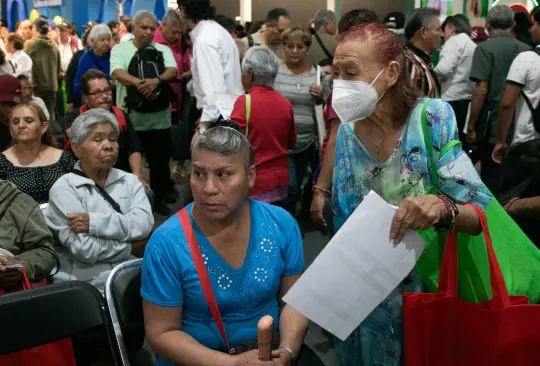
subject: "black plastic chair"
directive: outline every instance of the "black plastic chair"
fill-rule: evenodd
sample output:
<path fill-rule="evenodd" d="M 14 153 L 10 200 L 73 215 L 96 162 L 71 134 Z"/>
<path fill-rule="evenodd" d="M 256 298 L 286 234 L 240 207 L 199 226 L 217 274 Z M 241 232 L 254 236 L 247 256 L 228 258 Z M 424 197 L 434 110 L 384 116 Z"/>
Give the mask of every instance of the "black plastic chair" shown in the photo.
<path fill-rule="evenodd" d="M 0 341 L 0 354 L 5 354 L 30 348 L 83 334 L 96 329 L 104 329 L 107 334 L 109 347 L 116 365 L 117 356 L 111 338 L 111 325 L 104 299 L 98 290 L 93 286 L 81 281 L 74 281 L 49 285 L 34 289 L 10 293 L 0 296 L 0 323 L 5 332 Z"/>
<path fill-rule="evenodd" d="M 134 356 L 135 353 L 142 348 L 145 336 L 144 321 L 142 306 L 142 298 L 140 294 L 141 286 L 141 281 L 142 259 L 137 259 L 120 264 L 115 267 L 108 277 L 105 288 L 105 295 L 114 331 L 114 335 L 120 356 L 123 365 L 130 366 L 130 355 Z"/>

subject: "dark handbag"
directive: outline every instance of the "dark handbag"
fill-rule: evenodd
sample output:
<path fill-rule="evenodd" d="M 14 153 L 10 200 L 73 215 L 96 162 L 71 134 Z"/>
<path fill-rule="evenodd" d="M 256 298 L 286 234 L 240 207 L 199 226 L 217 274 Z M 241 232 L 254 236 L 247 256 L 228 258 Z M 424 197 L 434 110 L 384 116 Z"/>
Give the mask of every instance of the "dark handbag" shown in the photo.
<path fill-rule="evenodd" d="M 251 350 L 258 349 L 258 342 L 256 341 L 245 342 L 241 344 L 231 348 L 228 341 L 225 329 L 216 300 L 214 295 L 206 268 L 203 262 L 202 256 L 190 221 L 187 212 L 186 208 L 179 211 L 178 215 L 189 246 L 190 251 L 201 285 L 203 293 L 213 318 L 224 341 L 228 349 L 230 354 L 240 354 Z M 280 341 L 279 333 L 275 333 L 272 340 L 272 349 L 278 349 Z"/>

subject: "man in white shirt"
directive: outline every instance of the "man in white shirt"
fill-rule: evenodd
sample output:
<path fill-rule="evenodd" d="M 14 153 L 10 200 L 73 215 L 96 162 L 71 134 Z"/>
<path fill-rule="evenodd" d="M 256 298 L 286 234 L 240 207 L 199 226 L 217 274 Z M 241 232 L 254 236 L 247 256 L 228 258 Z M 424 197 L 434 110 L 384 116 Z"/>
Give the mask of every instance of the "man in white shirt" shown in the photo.
<path fill-rule="evenodd" d="M 180 15 L 187 28 L 192 29 L 190 36 L 193 43 L 193 61 L 192 65 L 193 85 L 197 103 L 197 108 L 203 111 L 197 127 L 201 130 L 206 129 L 207 125 L 215 121 L 221 116 L 216 104 L 215 93 L 223 93 L 239 95 L 244 93 L 241 81 L 240 58 L 238 47 L 229 32 L 213 20 L 215 13 L 215 9 L 209 0 L 178 0 Z"/>
<path fill-rule="evenodd" d="M 468 111 L 475 85 L 469 78 L 471 72 L 473 56 L 477 45 L 471 40 L 472 29 L 470 23 L 462 14 L 448 17 L 442 26 L 445 42 L 440 54 L 439 61 L 434 71 L 441 82 L 442 99 L 448 102 L 452 107 L 455 113 L 461 141 L 465 143 L 465 135 L 464 131 Z"/>
<path fill-rule="evenodd" d="M 540 101 L 540 74 L 539 70 L 540 60 L 540 46 L 537 46 L 534 50 L 523 52 L 517 55 L 512 64 L 507 77 L 507 82 L 503 98 L 501 102 L 497 125 L 497 143 L 492 153 L 492 158 L 495 162 L 500 163 L 508 149 L 508 134 L 509 128 L 514 118 L 514 109 L 515 111 L 515 130 L 511 145 L 526 142 L 535 139 L 540 138 L 539 132 L 535 129 L 532 110 L 526 102 L 525 98 L 528 99 L 533 110 L 539 107 Z M 531 13 L 533 25 L 530 29 L 533 41 L 536 45 L 540 45 L 540 7 L 535 7 Z"/>
<path fill-rule="evenodd" d="M 79 50 L 83 49 L 82 43 L 79 39 L 71 36 L 71 29 L 69 23 L 64 21 L 57 26 L 59 30 L 59 36 L 58 45 L 61 57 L 61 68 L 63 73 L 65 73 L 74 54 Z"/>

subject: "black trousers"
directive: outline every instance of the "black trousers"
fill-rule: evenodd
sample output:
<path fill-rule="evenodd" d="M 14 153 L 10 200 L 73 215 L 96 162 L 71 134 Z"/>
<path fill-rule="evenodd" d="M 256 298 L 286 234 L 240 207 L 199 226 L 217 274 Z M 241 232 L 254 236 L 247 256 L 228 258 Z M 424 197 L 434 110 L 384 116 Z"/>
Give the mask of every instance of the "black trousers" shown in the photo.
<path fill-rule="evenodd" d="M 172 152 L 171 145 L 170 128 L 167 129 L 143 131 L 139 131 L 138 134 L 141 145 L 150 167 L 150 186 L 156 197 L 156 201 L 162 199 L 166 194 L 174 192 L 174 184 L 171 179 L 170 162 Z"/>
<path fill-rule="evenodd" d="M 453 109 L 455 114 L 459 132 L 460 139 L 463 143 L 465 135 L 463 132 L 465 125 L 467 117 L 468 107 L 469 109 L 470 100 L 460 100 L 456 101 L 452 101 L 448 102 Z"/>
<path fill-rule="evenodd" d="M 501 178 L 499 170 L 499 164 L 493 161 L 492 157 L 492 153 L 495 146 L 494 144 L 486 143 L 482 143 L 479 148 L 479 152 L 481 164 L 481 178 L 483 182 L 496 197 L 500 192 L 499 192 L 501 184 Z"/>

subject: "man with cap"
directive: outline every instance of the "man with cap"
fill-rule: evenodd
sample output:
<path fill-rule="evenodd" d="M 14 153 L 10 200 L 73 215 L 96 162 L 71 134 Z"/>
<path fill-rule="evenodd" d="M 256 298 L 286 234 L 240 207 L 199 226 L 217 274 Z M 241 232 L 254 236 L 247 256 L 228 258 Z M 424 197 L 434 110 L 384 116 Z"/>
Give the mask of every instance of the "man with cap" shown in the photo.
<path fill-rule="evenodd" d="M 11 135 L 9 129 L 9 121 L 12 110 L 15 105 L 21 102 L 21 85 L 18 79 L 10 75 L 0 75 L 0 85 L 3 85 L 0 89 L 0 151 L 3 151 L 11 141 Z"/>
<path fill-rule="evenodd" d="M 44 18 L 38 18 L 34 23 L 32 29 L 35 36 L 32 40 L 26 42 L 24 50 L 32 59 L 32 80 L 34 91 L 34 95 L 43 99 L 52 118 L 55 119 L 55 112 L 57 93 L 59 88 L 58 81 L 61 75 L 61 60 L 60 53 L 57 46 L 48 38 L 49 28 L 48 20 Z"/>

